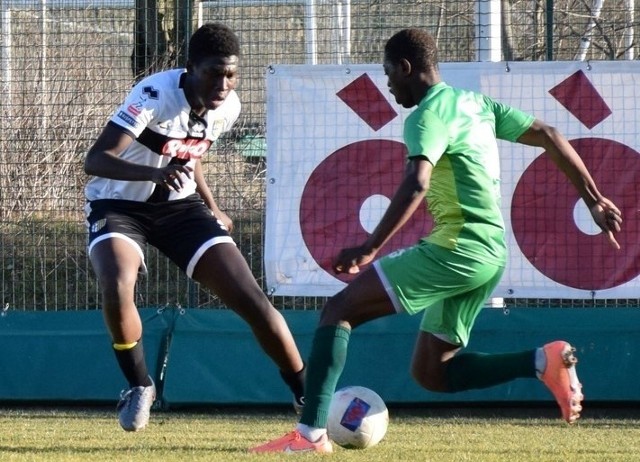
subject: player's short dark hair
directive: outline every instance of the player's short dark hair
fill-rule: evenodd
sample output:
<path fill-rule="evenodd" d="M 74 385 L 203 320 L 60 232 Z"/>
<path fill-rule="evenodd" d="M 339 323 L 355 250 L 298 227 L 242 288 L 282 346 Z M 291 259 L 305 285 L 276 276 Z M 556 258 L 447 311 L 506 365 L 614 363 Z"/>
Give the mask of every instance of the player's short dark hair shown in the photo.
<path fill-rule="evenodd" d="M 393 35 L 387 42 L 384 50 L 385 58 L 393 63 L 398 63 L 402 59 L 407 59 L 413 66 L 417 66 L 422 70 L 426 70 L 432 68 L 436 68 L 438 64 L 437 49 L 437 45 L 433 36 L 424 30 L 416 28 L 409 28 L 400 31 Z"/>
<path fill-rule="evenodd" d="M 228 57 L 234 55 L 239 57 L 240 51 L 240 44 L 237 36 L 232 29 L 225 25 L 220 23 L 208 23 L 203 25 L 194 32 L 189 41 L 188 56 L 188 60 L 194 64 L 210 56 L 221 56 Z"/>

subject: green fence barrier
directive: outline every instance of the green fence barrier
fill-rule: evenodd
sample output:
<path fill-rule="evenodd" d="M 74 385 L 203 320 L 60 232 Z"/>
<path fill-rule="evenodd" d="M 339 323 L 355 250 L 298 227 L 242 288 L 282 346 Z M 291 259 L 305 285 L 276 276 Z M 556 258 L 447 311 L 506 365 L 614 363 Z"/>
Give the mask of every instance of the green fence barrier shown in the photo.
<path fill-rule="evenodd" d="M 205 404 L 284 404 L 290 402 L 290 396 L 275 367 L 259 347 L 247 325 L 233 313 L 225 310 L 168 309 L 140 309 L 144 325 L 144 342 L 149 367 L 158 385 L 160 404 L 164 407 Z M 0 316 L 0 401 L 31 402 L 115 402 L 126 384 L 117 367 L 100 311 L 56 312 L 8 312 Z M 611 403 L 620 402 L 639 402 L 640 310 L 631 308 L 526 308 L 506 310 L 487 308 L 479 315 L 468 350 L 500 352 L 528 349 L 559 338 L 566 339 L 577 348 L 579 372 L 587 401 Z M 400 315 L 376 320 L 355 330 L 352 336 L 346 368 L 339 385 L 357 384 L 373 388 L 389 403 L 511 403 L 552 401 L 551 395 L 539 381 L 522 379 L 498 387 L 455 394 L 430 393 L 418 387 L 409 376 L 409 365 L 420 318 Z M 308 355 L 319 312 L 284 311 L 304 357 Z"/>

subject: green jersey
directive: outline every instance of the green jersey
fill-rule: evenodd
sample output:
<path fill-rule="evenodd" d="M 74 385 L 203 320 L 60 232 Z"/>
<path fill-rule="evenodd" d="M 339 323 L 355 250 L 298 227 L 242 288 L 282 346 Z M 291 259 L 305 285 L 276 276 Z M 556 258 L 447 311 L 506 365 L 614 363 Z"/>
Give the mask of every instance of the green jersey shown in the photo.
<path fill-rule="evenodd" d="M 414 111 L 407 118 L 404 125 L 404 138 L 409 158 L 417 156 L 426 157 L 434 166 L 426 199 L 429 211 L 433 218 L 434 227 L 426 240 L 447 249 L 491 263 L 504 263 L 506 256 L 506 245 L 504 237 L 504 222 L 500 208 L 500 168 L 497 139 L 516 141 L 533 123 L 534 117 L 512 107 L 499 103 L 484 95 L 451 87 L 442 82 L 430 88 Z"/>

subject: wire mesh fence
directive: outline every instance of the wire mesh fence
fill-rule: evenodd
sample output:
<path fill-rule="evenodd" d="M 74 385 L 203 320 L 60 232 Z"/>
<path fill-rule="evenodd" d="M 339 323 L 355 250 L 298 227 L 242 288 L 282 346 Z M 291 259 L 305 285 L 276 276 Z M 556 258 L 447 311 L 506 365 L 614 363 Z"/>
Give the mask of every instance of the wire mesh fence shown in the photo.
<path fill-rule="evenodd" d="M 242 43 L 240 96 L 244 110 L 234 130 L 219 141 L 203 164 L 207 178 L 220 205 L 235 221 L 234 237 L 259 282 L 263 282 L 263 259 L 265 208 L 265 73 L 270 64 L 339 64 L 381 63 L 384 42 L 397 30 L 410 26 L 425 27 L 437 38 L 442 62 L 473 62 L 489 58 L 511 61 L 634 59 L 637 48 L 634 32 L 637 26 L 634 1 L 518 0 L 331 1 L 291 0 L 180 2 L 137 0 L 0 0 L 0 247 L 0 275 L 4 310 L 72 310 L 97 309 L 100 304 L 99 290 L 87 258 L 83 187 L 87 180 L 82 168 L 85 152 L 136 79 L 147 72 L 184 64 L 184 38 L 202 22 L 223 21 L 237 31 Z M 139 306 L 221 307 L 219 301 L 190 280 L 151 247 L 147 252 L 148 276 L 138 281 L 137 302 Z M 320 297 L 273 297 L 278 308 L 317 309 L 324 300 Z M 507 300 L 508 305 L 557 305 L 581 307 L 597 302 L 586 300 Z M 610 300 L 607 306 L 637 306 L 638 300 Z"/>

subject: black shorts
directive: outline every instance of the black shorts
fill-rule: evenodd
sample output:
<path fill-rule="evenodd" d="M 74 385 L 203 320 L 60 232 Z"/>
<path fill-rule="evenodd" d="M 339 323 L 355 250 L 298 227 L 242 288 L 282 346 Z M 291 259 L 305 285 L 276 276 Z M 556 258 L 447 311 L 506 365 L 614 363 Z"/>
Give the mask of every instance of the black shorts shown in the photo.
<path fill-rule="evenodd" d="M 105 239 L 114 238 L 122 238 L 132 243 L 139 251 L 144 265 L 144 249 L 147 243 L 157 248 L 174 262 L 191 278 L 198 261 L 207 249 L 216 244 L 224 242 L 233 243 L 233 240 L 222 223 L 213 216 L 197 193 L 186 198 L 160 203 L 151 203 L 134 201 L 105 199 L 92 201 L 87 204 L 86 213 L 89 235 L 88 249 L 89 253 L 95 244 Z"/>

